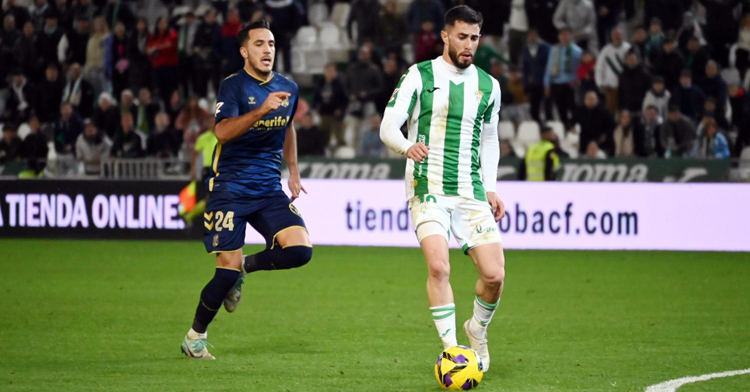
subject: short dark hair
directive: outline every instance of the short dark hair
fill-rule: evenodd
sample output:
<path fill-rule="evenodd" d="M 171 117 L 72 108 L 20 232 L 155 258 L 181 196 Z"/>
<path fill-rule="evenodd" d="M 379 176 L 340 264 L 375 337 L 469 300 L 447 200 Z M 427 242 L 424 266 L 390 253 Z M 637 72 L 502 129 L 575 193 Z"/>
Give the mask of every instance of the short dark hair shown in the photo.
<path fill-rule="evenodd" d="M 652 84 L 657 84 L 657 83 L 661 84 L 665 84 L 664 78 L 661 76 L 657 75 L 652 77 Z"/>
<path fill-rule="evenodd" d="M 681 112 L 680 107 L 678 104 L 674 104 L 674 103 L 669 105 L 668 110 L 670 112 Z"/>
<path fill-rule="evenodd" d="M 452 8 L 447 11 L 444 17 L 446 26 L 454 26 L 457 21 L 461 21 L 470 24 L 477 24 L 481 29 L 483 22 L 483 17 L 481 13 L 465 5 L 460 5 Z"/>
<path fill-rule="evenodd" d="M 260 20 L 244 25 L 237 35 L 237 40 L 240 47 L 244 46 L 246 42 L 249 38 L 249 32 L 254 29 L 265 29 L 270 30 L 270 23 L 264 19 L 260 19 Z"/>
<path fill-rule="evenodd" d="M 542 125 L 540 129 L 540 134 L 544 134 L 548 132 L 552 132 L 554 131 L 552 127 L 548 125 L 544 124 L 546 125 Z"/>

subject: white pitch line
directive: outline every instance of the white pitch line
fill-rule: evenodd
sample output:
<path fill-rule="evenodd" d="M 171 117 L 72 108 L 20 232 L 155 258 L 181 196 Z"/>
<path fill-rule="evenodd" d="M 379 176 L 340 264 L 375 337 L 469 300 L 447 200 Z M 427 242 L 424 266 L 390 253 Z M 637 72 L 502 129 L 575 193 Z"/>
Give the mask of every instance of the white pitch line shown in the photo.
<path fill-rule="evenodd" d="M 750 374 L 750 368 L 747 369 L 739 370 L 708 374 L 697 376 L 690 376 L 671 380 L 650 386 L 645 389 L 645 392 L 675 392 L 677 388 L 687 384 L 718 378 L 722 378 L 746 374 Z"/>

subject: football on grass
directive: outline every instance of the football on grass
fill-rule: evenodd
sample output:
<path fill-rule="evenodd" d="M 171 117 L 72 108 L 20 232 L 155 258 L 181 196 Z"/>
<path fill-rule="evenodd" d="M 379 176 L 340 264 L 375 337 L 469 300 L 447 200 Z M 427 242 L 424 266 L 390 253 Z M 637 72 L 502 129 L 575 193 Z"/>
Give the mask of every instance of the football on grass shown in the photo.
<path fill-rule="evenodd" d="M 475 388 L 481 381 L 483 377 L 483 366 L 476 352 L 470 348 L 463 346 L 454 346 L 443 351 L 438 357 L 435 366 L 435 375 L 439 384 L 446 390 L 469 390 Z"/>

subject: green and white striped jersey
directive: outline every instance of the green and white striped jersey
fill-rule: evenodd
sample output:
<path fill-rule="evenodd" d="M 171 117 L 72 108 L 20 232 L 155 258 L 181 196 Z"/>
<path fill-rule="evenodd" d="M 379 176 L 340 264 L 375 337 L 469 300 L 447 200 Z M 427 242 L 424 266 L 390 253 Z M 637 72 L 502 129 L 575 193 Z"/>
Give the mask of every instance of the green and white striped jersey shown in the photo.
<path fill-rule="evenodd" d="M 494 192 L 499 154 L 499 144 L 497 132 L 501 95 L 498 81 L 482 70 L 473 65 L 461 70 L 440 57 L 411 66 L 401 79 L 386 108 L 381 129 L 381 139 L 391 148 L 403 154 L 415 143 L 422 142 L 430 148 L 427 158 L 418 164 L 409 159 L 406 166 L 407 198 L 429 194 L 436 195 L 459 196 L 486 201 L 485 191 Z M 406 120 L 408 131 L 408 142 L 400 133 L 394 134 Z"/>

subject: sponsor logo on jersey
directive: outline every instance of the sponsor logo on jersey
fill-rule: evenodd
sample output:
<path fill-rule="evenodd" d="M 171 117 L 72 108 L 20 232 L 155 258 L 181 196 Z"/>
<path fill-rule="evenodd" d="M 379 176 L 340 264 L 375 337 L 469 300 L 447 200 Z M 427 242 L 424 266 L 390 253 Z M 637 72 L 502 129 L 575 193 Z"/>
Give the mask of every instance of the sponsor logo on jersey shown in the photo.
<path fill-rule="evenodd" d="M 263 119 L 256 121 L 253 125 L 254 128 L 266 128 L 285 127 L 288 123 L 290 118 L 289 116 L 285 117 L 279 116 L 269 119 Z"/>
<path fill-rule="evenodd" d="M 427 93 L 433 93 L 437 90 L 441 88 L 439 87 L 434 87 L 431 89 L 426 90 Z"/>
<path fill-rule="evenodd" d="M 489 233 L 497 230 L 498 229 L 494 226 L 491 226 L 484 228 L 480 225 L 478 227 L 477 225 L 476 232 L 478 234 Z"/>

